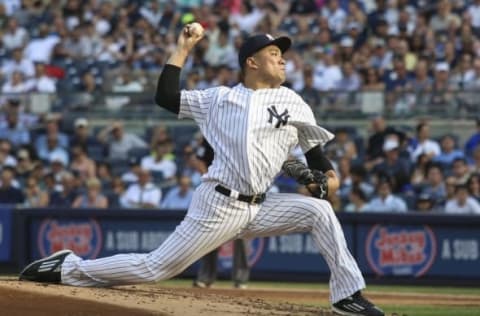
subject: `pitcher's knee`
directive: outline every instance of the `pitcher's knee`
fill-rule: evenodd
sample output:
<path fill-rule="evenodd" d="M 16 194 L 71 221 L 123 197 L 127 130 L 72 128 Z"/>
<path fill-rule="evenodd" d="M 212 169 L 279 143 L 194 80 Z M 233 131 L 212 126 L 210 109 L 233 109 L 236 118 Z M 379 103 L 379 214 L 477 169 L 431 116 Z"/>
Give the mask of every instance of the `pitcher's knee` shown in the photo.
<path fill-rule="evenodd" d="M 321 219 L 322 220 L 329 219 L 327 218 L 335 217 L 335 213 L 331 205 L 328 201 L 316 198 L 313 198 L 309 199 L 312 207 L 310 209 L 311 213 L 311 217 L 315 220 Z"/>

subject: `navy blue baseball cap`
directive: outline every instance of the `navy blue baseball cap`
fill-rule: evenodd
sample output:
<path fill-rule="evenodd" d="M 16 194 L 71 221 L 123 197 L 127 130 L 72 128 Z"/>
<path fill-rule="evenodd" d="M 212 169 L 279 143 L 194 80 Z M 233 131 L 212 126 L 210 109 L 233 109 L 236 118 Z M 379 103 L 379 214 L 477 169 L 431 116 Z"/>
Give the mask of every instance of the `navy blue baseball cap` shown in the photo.
<path fill-rule="evenodd" d="M 278 47 L 281 51 L 283 53 L 289 49 L 292 43 L 291 38 L 284 36 L 275 38 L 269 34 L 261 34 L 249 37 L 245 40 L 240 48 L 238 58 L 240 67 L 244 67 L 243 66 L 247 58 L 251 56 L 263 48 L 270 45 L 274 45 Z"/>

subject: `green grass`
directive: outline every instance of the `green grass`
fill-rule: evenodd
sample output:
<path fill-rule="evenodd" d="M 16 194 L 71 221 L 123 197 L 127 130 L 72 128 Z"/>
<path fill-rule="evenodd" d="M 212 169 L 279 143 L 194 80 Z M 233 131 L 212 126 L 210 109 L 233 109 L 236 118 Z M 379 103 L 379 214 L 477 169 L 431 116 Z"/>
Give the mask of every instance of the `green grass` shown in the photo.
<path fill-rule="evenodd" d="M 388 316 L 480 316 L 480 307 L 464 306 L 453 307 L 445 306 L 423 305 L 413 305 L 409 306 L 401 305 L 381 305 Z M 469 295 L 478 296 L 478 301 L 480 301 L 480 287 L 462 287 L 440 286 L 422 286 L 378 285 L 369 285 L 366 291 L 397 294 L 398 293 L 413 294 L 417 293 L 430 294 L 442 294 Z M 268 288 L 285 289 L 328 290 L 328 284 L 322 283 L 299 283 L 277 282 L 255 282 L 250 283 L 250 288 Z M 170 287 L 191 287 L 193 281 L 189 279 L 175 279 L 158 283 L 163 286 Z M 221 281 L 215 282 L 215 288 L 232 288 L 232 281 Z M 302 303 L 329 309 L 328 302 L 304 302 Z"/>
<path fill-rule="evenodd" d="M 406 286 L 402 285 L 367 285 L 367 291 L 378 292 L 401 293 L 414 293 L 437 294 L 475 295 L 478 295 L 480 301 L 480 287 L 463 287 L 441 286 L 430 286 L 420 285 L 416 286 L 410 285 Z M 328 284 L 324 283 L 304 283 L 282 282 L 271 282 L 255 281 L 250 283 L 252 288 L 260 288 L 264 287 L 282 289 L 296 289 L 319 290 L 329 290 Z M 163 281 L 159 284 L 171 287 L 190 287 L 192 284 L 192 280 L 188 279 L 172 279 L 167 281 Z M 232 282 L 230 281 L 220 280 L 215 283 L 215 287 L 222 288 L 232 288 Z M 480 316 L 480 310 L 478 314 Z"/>
<path fill-rule="evenodd" d="M 480 315 L 480 311 L 478 307 L 455 307 L 433 306 L 396 306 L 398 305 L 392 306 L 387 305 L 382 307 L 388 315 L 395 313 L 399 316 L 476 316 Z"/>

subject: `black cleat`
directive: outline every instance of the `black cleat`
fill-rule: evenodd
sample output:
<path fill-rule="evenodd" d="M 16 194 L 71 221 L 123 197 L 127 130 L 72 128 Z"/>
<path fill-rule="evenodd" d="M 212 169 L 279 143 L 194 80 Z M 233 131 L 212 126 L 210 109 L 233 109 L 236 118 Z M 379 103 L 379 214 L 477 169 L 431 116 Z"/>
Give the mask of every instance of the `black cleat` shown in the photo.
<path fill-rule="evenodd" d="M 336 314 L 346 316 L 383 316 L 385 315 L 383 311 L 372 303 L 362 296 L 360 291 L 358 291 L 352 295 L 337 302 L 332 305 L 332 309 Z"/>
<path fill-rule="evenodd" d="M 31 263 L 25 267 L 19 276 L 19 280 L 24 281 L 22 280 L 31 281 L 49 283 L 61 283 L 61 265 L 69 254 L 74 253 L 70 250 L 62 250 L 56 252 L 49 256 L 38 260 Z"/>

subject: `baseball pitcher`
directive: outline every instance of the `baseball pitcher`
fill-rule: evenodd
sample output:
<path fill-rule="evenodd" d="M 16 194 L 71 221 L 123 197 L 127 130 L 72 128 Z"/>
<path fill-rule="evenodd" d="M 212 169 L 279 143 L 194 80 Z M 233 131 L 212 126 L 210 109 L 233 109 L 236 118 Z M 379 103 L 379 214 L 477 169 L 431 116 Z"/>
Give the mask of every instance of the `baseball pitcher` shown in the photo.
<path fill-rule="evenodd" d="M 281 55 L 292 45 L 288 37 L 275 38 L 268 34 L 255 35 L 246 39 L 240 48 L 238 57 L 242 73 L 242 82 L 232 88 L 220 86 L 202 90 L 179 90 L 180 72 L 190 52 L 203 36 L 203 29 L 199 23 L 193 23 L 185 26 L 178 39 L 178 45 L 159 76 L 155 100 L 158 105 L 177 114 L 179 118 L 193 119 L 216 153 L 214 159 L 196 191 L 185 218 L 163 244 L 151 252 L 144 254 L 122 254 L 94 260 L 84 260 L 67 249 L 29 264 L 20 274 L 20 279 L 44 282 L 54 282 L 76 286 L 106 286 L 164 280 L 175 276 L 204 255 L 229 240 L 302 232 L 310 232 L 321 254 L 331 270 L 330 295 L 333 310 L 340 315 L 384 315 L 383 311 L 363 297 L 360 291 L 366 286 L 361 273 L 348 249 L 341 226 L 327 198 L 335 193 L 339 186 L 339 179 L 322 150 L 323 145 L 334 137 L 330 132 L 317 125 L 311 109 L 295 92 L 281 85 L 285 79 L 285 61 Z M 290 193 L 265 193 L 284 164 L 290 152 L 297 144 L 301 146 L 312 174 L 297 165 L 286 167 L 290 174 L 305 182 L 317 197 L 311 197 Z"/>

